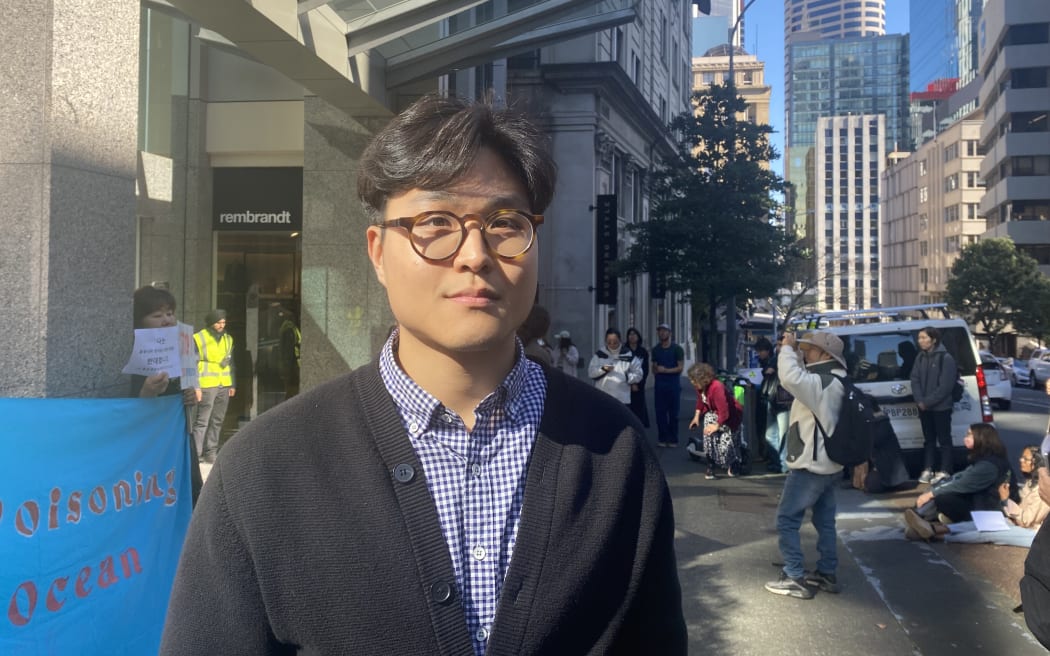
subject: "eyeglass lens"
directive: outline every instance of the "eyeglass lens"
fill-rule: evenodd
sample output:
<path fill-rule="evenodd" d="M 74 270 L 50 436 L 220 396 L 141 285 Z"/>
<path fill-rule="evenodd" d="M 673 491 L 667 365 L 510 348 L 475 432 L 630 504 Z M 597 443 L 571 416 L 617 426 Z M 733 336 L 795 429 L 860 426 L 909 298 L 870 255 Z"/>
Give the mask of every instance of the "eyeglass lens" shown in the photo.
<path fill-rule="evenodd" d="M 465 236 L 462 220 L 454 214 L 443 212 L 430 212 L 418 219 L 412 227 L 410 234 L 413 243 L 420 254 L 427 259 L 439 260 L 447 258 L 457 252 Z M 531 244 L 533 237 L 533 225 L 527 216 L 520 212 L 512 210 L 497 210 L 483 219 L 483 236 L 488 246 L 501 257 L 515 257 L 525 252 Z"/>

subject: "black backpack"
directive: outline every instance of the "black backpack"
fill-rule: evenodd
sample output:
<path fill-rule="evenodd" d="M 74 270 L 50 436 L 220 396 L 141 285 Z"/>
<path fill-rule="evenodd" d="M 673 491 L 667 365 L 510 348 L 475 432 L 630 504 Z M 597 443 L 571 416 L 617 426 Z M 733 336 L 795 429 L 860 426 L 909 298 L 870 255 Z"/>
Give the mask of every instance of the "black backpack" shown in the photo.
<path fill-rule="evenodd" d="M 844 396 L 834 431 L 829 436 L 813 413 L 816 426 L 824 440 L 826 452 L 832 461 L 844 466 L 853 466 L 867 462 L 871 456 L 878 421 L 877 414 L 881 413 L 878 405 L 872 396 L 859 389 L 850 381 L 843 377 L 832 374 L 830 375 L 839 380 L 844 389 Z M 816 439 L 814 439 L 813 460 L 817 459 L 816 446 Z"/>

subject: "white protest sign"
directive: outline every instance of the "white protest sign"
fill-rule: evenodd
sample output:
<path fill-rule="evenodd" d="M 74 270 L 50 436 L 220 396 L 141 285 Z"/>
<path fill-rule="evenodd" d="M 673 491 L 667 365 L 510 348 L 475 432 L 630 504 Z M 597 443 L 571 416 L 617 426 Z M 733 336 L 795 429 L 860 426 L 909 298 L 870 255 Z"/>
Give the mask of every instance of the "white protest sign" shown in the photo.
<path fill-rule="evenodd" d="M 191 389 L 199 387 L 198 364 L 199 359 L 193 337 L 194 330 L 191 325 L 179 322 L 178 326 L 179 332 L 179 351 L 181 362 L 181 374 L 180 385 L 181 389 Z"/>
<path fill-rule="evenodd" d="M 162 372 L 166 372 L 170 378 L 178 377 L 181 373 L 179 354 L 179 330 L 177 326 L 163 328 L 135 329 L 135 340 L 131 357 L 122 372 L 127 374 L 147 376 Z"/>

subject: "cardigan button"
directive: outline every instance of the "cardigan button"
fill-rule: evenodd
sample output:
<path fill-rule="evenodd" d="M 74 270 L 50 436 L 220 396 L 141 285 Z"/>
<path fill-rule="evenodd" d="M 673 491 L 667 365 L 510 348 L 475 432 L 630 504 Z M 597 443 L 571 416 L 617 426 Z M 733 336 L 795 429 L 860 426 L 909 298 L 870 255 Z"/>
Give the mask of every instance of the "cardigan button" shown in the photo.
<path fill-rule="evenodd" d="M 393 469 L 393 473 L 396 480 L 401 483 L 409 483 L 414 477 L 414 469 L 411 465 L 404 463 L 396 465 Z"/>
<path fill-rule="evenodd" d="M 430 595 L 432 600 L 443 605 L 447 605 L 453 601 L 453 589 L 451 585 L 444 581 L 437 581 L 430 586 Z"/>

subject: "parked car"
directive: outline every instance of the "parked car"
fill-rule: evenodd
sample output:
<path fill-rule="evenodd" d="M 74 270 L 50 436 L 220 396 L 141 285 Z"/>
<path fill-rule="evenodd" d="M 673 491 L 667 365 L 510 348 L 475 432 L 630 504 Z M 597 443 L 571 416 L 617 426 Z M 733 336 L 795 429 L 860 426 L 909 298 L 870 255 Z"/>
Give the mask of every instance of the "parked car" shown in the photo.
<path fill-rule="evenodd" d="M 1050 379 L 1050 349 L 1040 348 L 1033 351 L 1028 361 L 1029 384 L 1034 389 L 1038 389 Z"/>
<path fill-rule="evenodd" d="M 964 396 L 953 405 L 951 435 L 960 460 L 965 452 L 963 440 L 971 424 L 994 421 L 983 367 L 977 366 L 981 361 L 975 341 L 965 321 L 959 318 L 911 319 L 905 315 L 909 312 L 931 316 L 937 309 L 947 317 L 943 304 L 822 313 L 798 320 L 798 330 L 820 327 L 837 335 L 843 340 L 848 374 L 856 385 L 874 397 L 889 418 L 911 471 L 921 462 L 923 435 L 918 416 L 918 409 L 911 393 L 910 372 L 918 353 L 916 337 L 920 329 L 930 326 L 940 329 L 942 343 L 955 360 L 964 385 Z M 867 323 L 848 323 L 852 321 L 867 321 Z"/>
<path fill-rule="evenodd" d="M 1006 411 L 1011 407 L 1012 395 L 1012 380 L 1013 374 L 1012 369 L 1008 369 L 1000 360 L 987 351 L 980 351 L 981 364 L 984 374 L 985 382 L 989 397 L 994 406 Z"/>
<path fill-rule="evenodd" d="M 1015 386 L 1022 386 L 1026 387 L 1030 386 L 1030 376 L 1027 361 L 1014 359 L 1012 363 L 1012 369 L 1014 376 L 1014 380 L 1013 381 Z"/>

